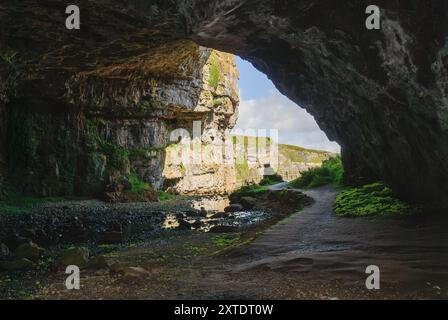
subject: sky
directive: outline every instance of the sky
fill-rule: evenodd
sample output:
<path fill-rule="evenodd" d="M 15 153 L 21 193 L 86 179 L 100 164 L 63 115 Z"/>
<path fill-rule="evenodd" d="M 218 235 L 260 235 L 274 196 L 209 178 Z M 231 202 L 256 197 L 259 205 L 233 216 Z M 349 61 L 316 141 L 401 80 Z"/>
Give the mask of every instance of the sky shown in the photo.
<path fill-rule="evenodd" d="M 240 75 L 239 87 L 240 95 L 239 117 L 235 129 L 245 130 L 250 129 L 265 129 L 269 131 L 271 129 L 277 129 L 280 143 L 300 146 L 305 148 L 330 151 L 333 152 L 340 152 L 340 148 L 337 143 L 329 141 L 324 132 L 318 126 L 314 118 L 303 109 L 283 95 L 278 91 L 270 80 L 265 75 L 254 68 L 249 62 L 237 57 L 237 63 Z"/>

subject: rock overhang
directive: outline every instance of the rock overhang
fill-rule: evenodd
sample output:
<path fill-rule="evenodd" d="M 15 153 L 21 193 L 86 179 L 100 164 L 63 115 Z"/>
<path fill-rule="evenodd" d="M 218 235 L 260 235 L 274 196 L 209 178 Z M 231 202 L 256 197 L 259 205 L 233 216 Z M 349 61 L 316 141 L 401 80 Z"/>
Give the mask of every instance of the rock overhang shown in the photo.
<path fill-rule="evenodd" d="M 448 190 L 448 162 L 446 97 L 448 90 L 446 62 L 447 6 L 446 1 L 376 1 L 382 11 L 383 29 L 371 32 L 364 27 L 367 1 L 289 1 L 199 1 L 187 0 L 174 2 L 158 1 L 79 1 L 83 19 L 81 31 L 64 30 L 65 10 L 58 1 L 47 1 L 42 3 L 5 1 L 0 7 L 0 23 L 4 31 L 0 37 L 1 47 L 18 52 L 18 58 L 28 66 L 26 81 L 37 86 L 37 92 L 47 97 L 68 98 L 73 91 L 77 97 L 82 95 L 68 84 L 78 88 L 84 83 L 91 89 L 87 79 L 96 79 L 95 84 L 102 81 L 110 88 L 134 81 L 142 81 L 141 70 L 145 68 L 157 76 L 172 78 L 175 72 L 162 62 L 169 57 L 176 57 L 192 44 L 183 39 L 190 39 L 201 45 L 235 53 L 248 60 L 272 79 L 280 91 L 309 111 L 329 137 L 342 145 L 348 179 L 355 182 L 365 179 L 383 179 L 390 183 L 402 197 L 419 202 L 433 202 L 445 205 L 444 196 Z M 70 101 L 76 105 L 83 104 L 72 97 Z"/>

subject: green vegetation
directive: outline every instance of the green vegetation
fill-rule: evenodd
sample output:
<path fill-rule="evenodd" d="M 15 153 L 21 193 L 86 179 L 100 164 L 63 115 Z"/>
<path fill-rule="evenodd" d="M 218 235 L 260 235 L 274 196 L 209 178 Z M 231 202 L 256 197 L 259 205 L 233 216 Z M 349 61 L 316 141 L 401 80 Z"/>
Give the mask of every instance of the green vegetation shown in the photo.
<path fill-rule="evenodd" d="M 214 52 L 212 52 L 210 59 L 210 69 L 209 86 L 216 90 L 218 87 L 221 75 L 219 62 L 218 58 Z"/>
<path fill-rule="evenodd" d="M 223 103 L 221 99 L 219 98 L 214 98 L 213 101 L 213 107 L 215 108 L 221 106 Z"/>
<path fill-rule="evenodd" d="M 10 65 L 14 65 L 16 63 L 17 53 L 18 52 L 10 50 L 1 54 L 0 57 L 4 62 Z"/>
<path fill-rule="evenodd" d="M 45 202 L 57 202 L 65 200 L 61 197 L 44 197 L 40 198 L 36 197 L 25 197 L 11 196 L 11 198 L 0 202 L 0 214 L 8 214 L 13 215 L 25 213 L 29 211 L 34 207 Z"/>
<path fill-rule="evenodd" d="M 302 174 L 303 175 L 299 178 L 290 182 L 289 186 L 296 188 L 313 188 L 329 184 L 342 185 L 343 170 L 342 161 L 340 156 L 337 156 L 324 161 L 323 162 L 321 167 L 319 167 L 310 169 Z"/>
<path fill-rule="evenodd" d="M 338 195 L 334 206 L 334 210 L 337 215 L 344 216 L 357 216 L 380 215 L 394 215 L 410 213 L 412 210 L 410 206 L 394 197 L 392 190 L 381 182 L 370 184 L 355 188 L 350 188 Z"/>
<path fill-rule="evenodd" d="M 285 159 L 290 162 L 296 162 L 317 163 L 321 163 L 328 158 L 328 152 L 303 148 L 301 147 L 290 145 L 279 144 L 278 149 L 279 147 L 279 154 L 283 155 Z"/>
<path fill-rule="evenodd" d="M 249 176 L 249 173 L 250 169 L 248 163 L 248 162 L 245 158 L 243 162 L 242 160 L 242 163 L 238 163 L 238 161 L 235 165 L 236 173 L 236 177 L 237 181 L 242 182 L 246 179 L 245 178 Z"/>
<path fill-rule="evenodd" d="M 261 195 L 269 191 L 269 187 L 265 186 L 262 186 L 255 184 L 247 186 L 244 186 L 239 189 L 234 191 L 229 197 L 230 201 L 232 202 L 236 202 L 243 197 L 248 197 L 246 196 L 252 197 L 256 197 Z"/>
<path fill-rule="evenodd" d="M 132 172 L 134 173 L 129 174 L 127 178 L 128 178 L 129 183 L 132 185 L 131 189 L 126 191 L 126 192 L 134 194 L 142 193 L 141 192 L 149 190 L 151 188 L 150 184 L 144 182 L 140 180 L 136 173 Z"/>
<path fill-rule="evenodd" d="M 214 245 L 219 249 L 223 249 L 223 248 L 231 246 L 237 243 L 240 239 L 240 234 L 220 234 L 215 236 L 214 236 L 212 240 Z"/>
<path fill-rule="evenodd" d="M 163 202 L 166 201 L 171 201 L 175 199 L 176 197 L 176 195 L 166 191 L 160 190 L 157 191 L 158 195 L 159 201 Z"/>
<path fill-rule="evenodd" d="M 138 158 L 147 159 L 152 157 L 153 152 L 163 151 L 164 148 L 155 148 L 157 147 L 131 149 L 112 143 L 100 137 L 98 130 L 98 123 L 94 120 L 87 120 L 87 138 L 92 147 L 99 150 L 98 151 L 106 156 L 106 169 L 109 173 L 113 171 L 124 172 L 130 165 L 130 158 Z"/>
<path fill-rule="evenodd" d="M 264 186 L 274 185 L 280 183 L 284 181 L 282 177 L 280 175 L 276 174 L 268 176 L 267 176 L 262 179 L 259 184 L 259 185 Z"/>

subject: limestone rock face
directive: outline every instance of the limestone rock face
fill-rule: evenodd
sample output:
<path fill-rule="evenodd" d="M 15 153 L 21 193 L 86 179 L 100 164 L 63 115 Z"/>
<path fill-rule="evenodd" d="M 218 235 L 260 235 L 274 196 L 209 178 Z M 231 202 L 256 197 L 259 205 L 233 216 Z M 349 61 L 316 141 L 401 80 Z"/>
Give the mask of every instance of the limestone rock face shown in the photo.
<path fill-rule="evenodd" d="M 176 155 L 166 152 L 169 146 L 175 146 L 179 142 L 176 132 L 180 132 L 192 141 L 194 134 L 199 135 L 200 143 L 206 145 L 219 140 L 229 133 L 236 121 L 239 101 L 238 90 L 238 75 L 233 55 L 197 46 L 192 41 L 180 40 L 172 42 L 165 51 L 150 53 L 135 65 L 135 70 L 123 69 L 84 72 L 65 78 L 65 92 L 59 97 L 47 96 L 51 100 L 41 103 L 42 93 L 32 97 L 26 92 L 17 93 L 1 110 L 5 111 L 8 122 L 7 130 L 0 137 L 5 140 L 1 145 L 6 151 L 7 159 L 0 158 L 0 170 L 5 163 L 10 180 L 15 188 L 25 193 L 48 195 L 80 194 L 91 195 L 101 195 L 106 186 L 131 175 L 157 188 L 167 185 L 174 191 L 180 193 L 222 193 L 234 189 L 233 163 L 229 168 L 221 167 L 222 160 L 213 165 L 178 163 Z M 40 86 L 39 81 L 32 79 L 30 83 Z M 196 122 L 199 131 L 193 133 Z M 203 131 L 210 134 L 202 136 Z M 121 197 L 114 197 L 120 202 Z"/>
<path fill-rule="evenodd" d="M 185 88 L 196 88 L 202 77 L 196 77 L 189 61 L 200 61 L 201 51 L 188 50 L 190 43 L 180 39 L 191 39 L 201 45 L 240 55 L 268 75 L 282 92 L 314 115 L 322 129 L 342 146 L 344 162 L 349 180 L 356 182 L 375 179 L 385 179 L 404 197 L 419 202 L 436 202 L 447 206 L 448 178 L 447 45 L 447 14 L 448 4 L 445 0 L 375 1 L 381 9 L 382 30 L 370 31 L 365 28 L 366 2 L 357 0 L 337 1 L 324 0 L 248 1 L 231 0 L 217 1 L 182 0 L 178 1 L 151 0 L 125 1 L 106 0 L 73 2 L 80 6 L 83 17 L 81 31 L 69 31 L 64 28 L 65 12 L 59 1 L 5 0 L 0 6 L 0 46 L 4 60 L 25 68 L 15 91 L 8 94 L 8 113 L 29 128 L 28 117 L 46 124 L 60 123 L 46 133 L 53 136 L 69 131 L 67 138 L 73 150 L 67 150 L 63 161 L 72 161 L 70 154 L 81 154 L 78 142 L 82 137 L 81 117 L 69 114 L 69 110 L 83 110 L 90 118 L 107 117 L 98 127 L 102 136 L 118 140 L 116 132 L 156 133 L 147 141 L 159 140 L 167 128 L 167 122 L 161 122 L 146 131 L 141 119 L 128 116 L 129 106 L 138 108 L 142 100 L 152 105 L 150 97 L 164 97 L 170 106 L 153 113 L 177 121 L 175 110 L 178 104 L 195 108 L 200 95 L 187 94 Z M 97 177 L 107 165 L 102 153 L 95 150 L 96 158 L 86 157 L 83 161 L 85 172 L 82 181 L 97 182 Z M 60 182 L 60 189 L 70 187 L 72 173 L 63 181 L 56 179 L 67 168 L 49 151 L 45 169 L 47 177 Z M 35 188 L 38 172 L 21 169 L 27 188 Z M 30 164 L 38 158 L 33 156 L 35 148 L 27 148 L 28 159 L 13 158 Z M 146 171 L 146 176 L 158 181 L 161 168 Z M 36 141 L 29 134 L 25 132 L 25 140 Z M 159 162 L 164 156 L 154 156 L 154 163 Z M 8 175 L 18 173 L 8 168 Z M 6 78 L 2 67 L 1 78 Z M 155 79 L 163 80 L 149 85 Z M 50 150 L 56 143 L 49 143 Z"/>
<path fill-rule="evenodd" d="M 178 141 L 167 148 L 163 174 L 166 188 L 174 192 L 184 194 L 221 194 L 230 192 L 236 188 L 236 181 L 234 155 L 233 150 L 224 151 L 226 139 L 230 142 L 230 132 L 237 120 L 237 109 L 239 101 L 238 86 L 239 76 L 233 55 L 212 50 L 202 70 L 202 85 L 199 99 L 193 112 L 185 116 L 185 120 L 181 122 L 183 115 L 178 115 L 178 123 L 185 123 L 170 134 L 171 142 Z M 181 132 L 183 128 L 187 132 Z"/>

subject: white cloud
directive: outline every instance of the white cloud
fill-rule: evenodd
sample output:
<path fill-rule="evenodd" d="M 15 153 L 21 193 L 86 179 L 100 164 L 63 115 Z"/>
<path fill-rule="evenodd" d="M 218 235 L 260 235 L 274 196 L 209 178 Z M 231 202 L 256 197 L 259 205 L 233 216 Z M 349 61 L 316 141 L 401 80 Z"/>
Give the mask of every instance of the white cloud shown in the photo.
<path fill-rule="evenodd" d="M 244 100 L 243 94 L 239 109 L 239 118 L 235 129 L 245 130 L 248 129 L 279 129 L 279 143 L 298 145 L 302 147 L 336 152 L 340 152 L 340 147 L 337 143 L 329 141 L 324 132 L 318 126 L 313 117 L 304 110 L 291 101 L 276 90 L 271 90 L 267 96 L 254 100 Z"/>

